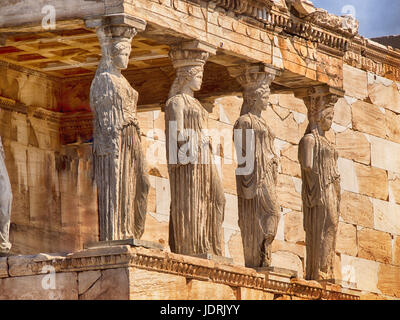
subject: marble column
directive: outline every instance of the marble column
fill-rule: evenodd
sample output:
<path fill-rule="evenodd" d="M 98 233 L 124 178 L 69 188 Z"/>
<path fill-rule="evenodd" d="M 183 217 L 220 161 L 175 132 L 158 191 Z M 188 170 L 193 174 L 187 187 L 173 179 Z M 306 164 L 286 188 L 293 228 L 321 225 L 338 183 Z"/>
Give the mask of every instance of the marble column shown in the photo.
<path fill-rule="evenodd" d="M 5 163 L 5 156 L 1 138 L 0 139 L 0 256 L 6 256 L 9 252 L 11 248 L 11 244 L 9 240 L 10 219 L 12 203 L 12 193 L 10 181 L 9 177 Z"/>
<path fill-rule="evenodd" d="M 143 31 L 146 25 L 145 21 L 121 14 L 102 17 L 87 21 L 87 25 L 96 28 L 102 51 L 102 58 L 91 86 L 90 95 L 90 103 L 94 116 L 93 150 L 95 178 L 98 190 L 99 221 L 100 241 L 119 240 L 134 238 L 139 239 L 144 232 L 147 207 L 147 198 L 149 190 L 149 179 L 145 167 L 145 161 L 141 143 L 140 129 L 136 114 L 138 94 L 120 72 L 128 67 L 132 39 L 138 31 Z"/>
<path fill-rule="evenodd" d="M 238 199 L 239 226 L 241 231 L 245 262 L 246 267 L 269 267 L 271 263 L 271 246 L 276 234 L 280 216 L 280 209 L 277 198 L 276 190 L 279 160 L 274 147 L 274 135 L 267 123 L 262 116 L 262 111 L 266 110 L 269 105 L 270 85 L 279 71 L 274 68 L 260 64 L 243 66 L 229 69 L 232 76 L 236 76 L 236 78 L 243 88 L 243 103 L 240 115 L 234 126 L 234 140 L 237 154 L 238 166 L 236 173 L 236 180 Z"/>
<path fill-rule="evenodd" d="M 340 197 L 340 177 L 337 165 L 338 154 L 334 145 L 326 138 L 326 133 L 331 128 L 334 112 L 334 106 L 343 92 L 326 86 L 310 87 L 300 93 L 295 93 L 297 97 L 302 97 L 307 107 L 309 124 L 304 135 L 299 144 L 299 151 L 298 155 L 301 168 L 303 212 L 304 216 L 303 224 L 306 235 L 306 280 L 328 280 L 334 278 L 334 270 L 336 239 L 339 219 Z"/>
<path fill-rule="evenodd" d="M 224 218 L 225 198 L 222 183 L 213 160 L 210 140 L 203 130 L 208 128 L 208 113 L 193 93 L 201 89 L 204 66 L 210 54 L 215 53 L 215 48 L 210 47 L 198 41 L 191 41 L 181 43 L 172 47 L 169 55 L 176 72 L 176 77 L 170 90 L 169 97 L 165 109 L 168 169 L 170 178 L 171 204 L 169 243 L 172 252 L 190 255 L 212 254 L 221 257 L 223 238 L 222 225 Z"/>

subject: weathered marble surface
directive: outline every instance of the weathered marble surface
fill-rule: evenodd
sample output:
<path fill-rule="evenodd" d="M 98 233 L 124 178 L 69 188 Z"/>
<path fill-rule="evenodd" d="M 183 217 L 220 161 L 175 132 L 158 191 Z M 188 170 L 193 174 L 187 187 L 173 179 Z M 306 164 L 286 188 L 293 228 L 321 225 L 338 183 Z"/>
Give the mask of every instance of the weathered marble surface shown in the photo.
<path fill-rule="evenodd" d="M 0 137 L 0 256 L 5 255 L 10 251 L 11 247 L 9 236 L 10 223 L 11 219 L 12 197 L 12 193 L 10 181 L 9 177 L 5 163 L 5 156 L 2 141 Z"/>
<path fill-rule="evenodd" d="M 144 232 L 149 186 L 148 174 L 145 170 L 144 156 L 141 145 L 140 130 L 136 114 L 138 95 L 120 71 L 127 68 L 131 49 L 131 41 L 136 32 L 135 28 L 127 26 L 101 26 L 97 31 L 102 49 L 102 58 L 91 86 L 90 94 L 91 106 L 95 115 L 93 151 L 94 157 L 95 177 L 98 189 L 100 241 L 125 239 L 130 238 L 140 238 Z"/>
<path fill-rule="evenodd" d="M 275 137 L 268 125 L 261 116 L 262 111 L 266 110 L 269 105 L 270 85 L 276 74 L 273 70 L 267 71 L 260 65 L 246 67 L 238 77 L 239 81 L 244 89 L 241 114 L 234 126 L 234 140 L 238 159 L 243 159 L 236 171 L 236 181 L 238 197 L 239 219 L 239 225 L 241 232 L 246 267 L 267 267 L 271 265 L 272 257 L 272 242 L 276 235 L 280 217 L 280 213 L 276 189 L 279 163 L 274 144 Z"/>
<path fill-rule="evenodd" d="M 340 202 L 340 177 L 337 166 L 338 153 L 324 135 L 331 128 L 334 112 L 333 108 L 339 97 L 331 94 L 324 89 L 317 88 L 308 92 L 308 96 L 304 99 L 308 109 L 309 125 L 299 145 L 299 160 L 302 170 L 302 196 L 304 217 L 303 221 L 306 234 L 306 247 L 307 251 L 306 268 L 306 279 L 313 280 L 334 279 L 334 260 L 336 244 L 336 237 L 338 226 Z"/>
<path fill-rule="evenodd" d="M 10 271 L 19 269 L 17 273 L 2 274 L 0 280 L 0 296 L 4 299 L 54 299 L 107 300 L 120 299 L 124 300 L 157 299 L 183 300 L 190 299 L 234 300 L 249 299 L 265 299 L 272 300 L 284 295 L 289 299 L 336 299 L 357 300 L 359 292 L 355 291 L 347 292 L 339 286 L 332 288 L 316 286 L 313 282 L 293 279 L 287 282 L 287 274 L 273 273 L 273 280 L 268 273 L 257 273 L 254 269 L 223 264 L 208 260 L 156 250 L 141 248 L 132 248 L 128 246 L 117 246 L 110 248 L 98 248 L 67 254 L 24 256 L 17 256 L 8 259 L 8 267 Z"/>
<path fill-rule="evenodd" d="M 221 180 L 214 162 L 209 138 L 202 129 L 207 129 L 208 113 L 197 99 L 193 97 L 194 92 L 200 90 L 203 76 L 203 67 L 209 55 L 207 51 L 196 49 L 185 49 L 181 46 L 171 49 L 170 56 L 173 64 L 177 71 L 176 78 L 171 88 L 165 111 L 165 121 L 167 148 L 167 158 L 170 181 L 171 207 L 169 241 L 172 252 L 184 254 L 196 254 L 211 253 L 217 255 L 222 255 L 222 245 L 223 241 L 222 224 L 224 219 L 225 199 Z"/>

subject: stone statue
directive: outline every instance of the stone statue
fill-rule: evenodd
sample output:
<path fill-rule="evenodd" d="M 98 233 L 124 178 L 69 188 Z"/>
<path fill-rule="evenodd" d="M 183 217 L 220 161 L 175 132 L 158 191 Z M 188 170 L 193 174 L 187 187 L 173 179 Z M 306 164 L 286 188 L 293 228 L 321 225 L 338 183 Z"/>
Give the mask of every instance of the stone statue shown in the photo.
<path fill-rule="evenodd" d="M 138 239 L 143 235 L 147 208 L 147 198 L 149 190 L 149 180 L 145 169 L 144 156 L 141 145 L 140 131 L 136 113 L 138 95 L 120 71 L 127 68 L 131 49 L 131 40 L 136 33 L 136 29 L 128 26 L 101 26 L 97 31 L 102 49 L 102 58 L 91 86 L 90 97 L 90 104 L 94 114 L 94 139 L 93 146 L 95 177 L 98 189 L 98 201 L 100 221 L 100 241 L 134 238 Z"/>
<path fill-rule="evenodd" d="M 12 191 L 10 182 L 8 174 L 5 163 L 5 156 L 1 139 L 0 137 L 0 256 L 6 256 L 11 248 L 11 244 L 9 240 L 10 216 L 11 212 L 12 200 Z"/>
<path fill-rule="evenodd" d="M 235 134 L 234 138 L 236 150 L 238 157 L 238 168 L 236 172 L 236 179 L 238 199 L 239 225 L 241 231 L 245 262 L 246 267 L 269 267 L 271 263 L 271 244 L 275 237 L 280 217 L 280 210 L 277 199 L 276 189 L 278 170 L 278 159 L 274 146 L 274 135 L 260 114 L 269 106 L 270 85 L 275 76 L 271 73 L 260 71 L 256 69 L 252 72 L 248 70 L 237 78 L 244 88 L 241 115 L 234 125 Z M 240 163 L 239 159 L 244 156 L 248 160 L 252 161 L 249 172 L 243 172 L 243 168 L 247 163 Z M 252 134 L 246 136 L 246 130 Z M 237 133 L 241 134 L 242 140 L 238 137 Z"/>
<path fill-rule="evenodd" d="M 170 90 L 169 98 L 166 104 L 165 113 L 168 168 L 170 180 L 171 204 L 169 241 L 171 252 L 190 255 L 212 254 L 222 256 L 222 225 L 224 217 L 225 198 L 221 181 L 215 165 L 212 160 L 212 152 L 209 138 L 201 131 L 207 128 L 208 113 L 194 96 L 194 92 L 200 90 L 203 76 L 203 67 L 210 53 L 200 50 L 185 50 L 177 47 L 170 50 L 170 57 L 176 70 L 176 77 Z"/>
<path fill-rule="evenodd" d="M 336 239 L 339 218 L 340 196 L 340 176 L 338 172 L 337 163 L 338 154 L 334 147 L 325 137 L 325 133 L 331 128 L 334 111 L 334 104 L 338 101 L 338 96 L 324 91 L 319 92 L 319 88 L 313 88 L 309 94 L 304 100 L 308 109 L 309 124 L 304 136 L 299 143 L 299 161 L 301 166 L 303 211 L 304 215 L 304 228 L 306 235 L 306 280 L 322 280 L 333 279 Z"/>

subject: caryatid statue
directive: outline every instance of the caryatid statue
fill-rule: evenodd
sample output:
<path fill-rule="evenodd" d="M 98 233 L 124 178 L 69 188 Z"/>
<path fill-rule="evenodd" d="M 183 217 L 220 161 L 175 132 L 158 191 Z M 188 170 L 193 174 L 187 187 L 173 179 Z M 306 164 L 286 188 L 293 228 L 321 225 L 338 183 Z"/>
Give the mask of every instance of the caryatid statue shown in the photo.
<path fill-rule="evenodd" d="M 280 217 L 280 209 L 277 199 L 276 189 L 278 172 L 278 158 L 274 146 L 274 135 L 262 116 L 262 111 L 266 110 L 269 105 L 270 85 L 277 73 L 275 69 L 262 65 L 254 65 L 243 67 L 237 79 L 243 87 L 243 103 L 240 115 L 234 126 L 234 139 L 238 161 L 238 167 L 236 171 L 236 178 L 238 201 L 239 225 L 241 232 L 246 267 L 269 267 L 271 263 L 271 244 L 275 237 Z"/>
<path fill-rule="evenodd" d="M 176 70 L 176 77 L 171 88 L 165 110 L 167 154 L 171 196 L 169 244 L 172 252 L 190 255 L 212 254 L 222 256 L 222 225 L 224 217 L 225 199 L 222 183 L 213 160 L 210 142 L 203 129 L 207 129 L 208 113 L 202 105 L 194 96 L 194 92 L 200 90 L 202 83 L 204 65 L 209 57 L 209 52 L 197 48 L 189 42 L 171 48 L 169 55 Z"/>
<path fill-rule="evenodd" d="M 334 269 L 336 238 L 339 218 L 340 196 L 340 177 L 337 165 L 338 154 L 333 145 L 326 139 L 325 133 L 330 130 L 332 124 L 335 104 L 339 98 L 338 94 L 326 86 L 310 88 L 303 99 L 308 109 L 309 124 L 304 135 L 299 144 L 299 151 L 298 155 L 301 168 L 302 183 L 303 219 L 304 228 L 306 235 L 306 280 L 326 280 L 334 278 Z"/>
<path fill-rule="evenodd" d="M 6 256 L 9 252 L 11 248 L 11 244 L 9 240 L 10 217 L 12 204 L 12 191 L 9 177 L 5 163 L 5 156 L 1 138 L 0 139 L 0 256 Z"/>
<path fill-rule="evenodd" d="M 145 168 L 144 154 L 142 150 L 139 124 L 136 115 L 138 95 L 120 71 L 127 68 L 131 51 L 131 42 L 137 31 L 135 27 L 128 25 L 121 25 L 104 22 L 97 30 L 102 52 L 102 58 L 91 86 L 90 97 L 90 104 L 94 114 L 94 135 L 93 148 L 95 175 L 98 193 L 100 241 L 117 240 L 132 238 L 138 239 L 143 235 L 147 208 L 147 198 L 149 190 L 149 180 Z M 140 29 L 144 29 L 145 23 L 136 22 Z"/>

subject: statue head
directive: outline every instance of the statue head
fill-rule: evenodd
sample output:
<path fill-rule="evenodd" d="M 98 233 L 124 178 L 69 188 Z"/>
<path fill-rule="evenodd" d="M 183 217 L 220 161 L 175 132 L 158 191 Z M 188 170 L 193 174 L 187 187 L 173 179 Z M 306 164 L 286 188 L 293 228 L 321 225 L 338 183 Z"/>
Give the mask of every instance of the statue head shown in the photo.
<path fill-rule="evenodd" d="M 203 77 L 204 69 L 204 65 L 207 59 L 208 59 L 209 53 L 203 51 L 197 50 L 184 50 L 178 48 L 170 51 L 169 55 L 172 61 L 173 65 L 176 70 L 176 77 L 170 91 L 169 97 L 182 93 L 188 89 L 192 91 L 199 91 L 201 88 Z"/>
<path fill-rule="evenodd" d="M 267 108 L 270 104 L 269 100 L 270 92 L 269 84 L 264 82 L 261 82 L 257 88 L 252 88 L 250 92 L 250 90 L 245 90 L 244 95 L 244 100 L 246 100 L 248 105 L 249 111 L 252 110 L 258 110 L 263 111 L 267 109 Z"/>
<path fill-rule="evenodd" d="M 334 114 L 334 110 L 333 106 L 328 106 L 328 107 L 320 111 L 318 115 L 317 120 L 318 123 L 320 128 L 324 131 L 329 131 L 332 125 Z"/>
<path fill-rule="evenodd" d="M 127 68 L 129 63 L 129 59 L 131 51 L 131 43 L 128 41 L 115 41 L 111 46 L 111 59 L 114 66 L 118 69 L 122 70 Z"/>
<path fill-rule="evenodd" d="M 97 29 L 97 32 L 101 46 L 102 50 L 102 59 L 101 64 L 98 69 L 98 71 L 111 70 L 109 69 L 113 67 L 120 70 L 126 69 L 128 67 L 130 52 L 131 54 L 131 45 L 132 39 L 136 33 L 136 29 L 132 27 L 126 26 L 104 26 Z"/>
<path fill-rule="evenodd" d="M 329 94 L 312 94 L 305 100 L 308 110 L 309 128 L 318 127 L 325 132 L 329 131 L 332 125 L 334 113 L 334 106 L 339 99 L 338 95 L 327 93 Z"/>
<path fill-rule="evenodd" d="M 177 95 L 182 92 L 187 88 L 193 91 L 199 91 L 201 88 L 203 77 L 203 67 L 199 66 L 190 66 L 186 67 L 181 67 L 177 69 L 176 78 L 170 92 L 175 91 Z"/>
<path fill-rule="evenodd" d="M 253 72 L 251 73 L 247 72 L 238 77 L 238 80 L 242 85 L 244 89 L 243 94 L 243 104 L 241 112 L 241 115 L 245 114 L 251 111 L 258 113 L 267 109 L 270 104 L 269 100 L 270 92 L 270 85 L 274 77 L 272 74 L 265 72 Z"/>

